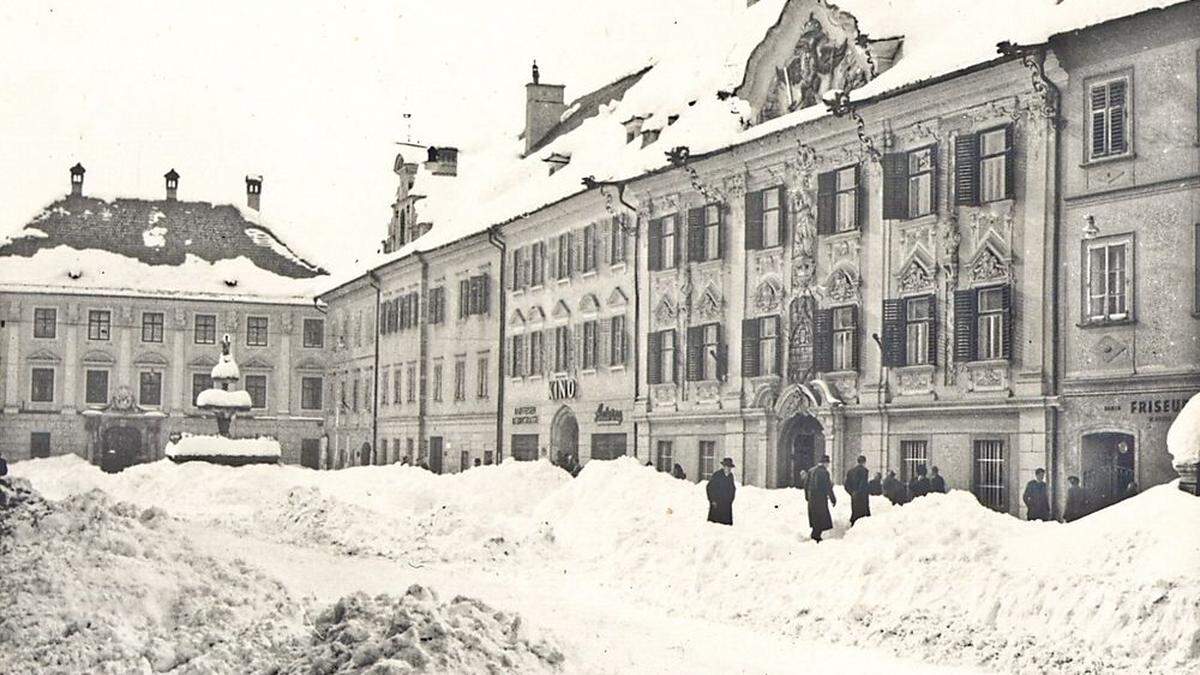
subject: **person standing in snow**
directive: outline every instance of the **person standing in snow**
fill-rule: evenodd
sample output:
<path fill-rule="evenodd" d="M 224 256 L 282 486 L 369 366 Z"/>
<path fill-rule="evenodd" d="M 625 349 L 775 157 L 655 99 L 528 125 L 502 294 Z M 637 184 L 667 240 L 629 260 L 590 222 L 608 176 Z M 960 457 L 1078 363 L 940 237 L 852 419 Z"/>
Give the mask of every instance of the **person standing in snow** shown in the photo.
<path fill-rule="evenodd" d="M 876 472 L 872 478 L 868 483 L 868 494 L 874 496 L 883 496 L 882 476 L 881 472 Z"/>
<path fill-rule="evenodd" d="M 885 497 L 894 505 L 900 505 L 907 501 L 906 489 L 903 483 L 897 478 L 894 470 L 889 470 L 881 485 Z"/>
<path fill-rule="evenodd" d="M 930 491 L 936 493 L 947 493 L 947 487 L 944 479 L 940 474 L 938 466 L 931 466 L 931 476 L 929 480 L 930 484 Z"/>
<path fill-rule="evenodd" d="M 829 508 L 830 504 L 836 505 L 836 498 L 828 468 L 830 459 L 828 455 L 823 455 L 819 464 L 811 469 L 805 488 L 808 505 L 808 517 L 811 530 L 811 538 L 817 542 L 821 541 L 823 532 L 832 528 L 832 518 Z"/>
<path fill-rule="evenodd" d="M 1069 486 L 1067 491 L 1065 508 L 1063 514 L 1063 520 L 1066 522 L 1072 522 L 1086 515 L 1087 511 L 1086 494 L 1083 487 L 1080 484 L 1080 479 L 1073 475 L 1068 477 Z"/>
<path fill-rule="evenodd" d="M 732 470 L 735 466 L 732 458 L 726 457 L 721 462 L 721 468 L 715 471 L 709 480 L 706 491 L 710 505 L 708 515 L 708 522 L 729 525 L 733 525 L 732 504 L 735 498 L 736 487 L 732 475 Z"/>
<path fill-rule="evenodd" d="M 1045 471 L 1042 467 L 1035 470 L 1035 478 L 1027 483 L 1022 498 L 1027 510 L 1027 520 L 1032 521 L 1038 520 L 1042 521 L 1051 520 L 1051 515 L 1048 490 L 1045 481 Z"/>
<path fill-rule="evenodd" d="M 677 479 L 686 480 L 686 474 L 679 463 L 675 463 L 672 470 L 672 476 Z"/>
<path fill-rule="evenodd" d="M 851 511 L 850 525 L 852 526 L 858 519 L 870 516 L 868 478 L 869 473 L 865 466 L 866 458 L 861 455 L 857 457 L 857 464 L 847 472 L 844 481 L 844 487 L 851 497 Z"/>
<path fill-rule="evenodd" d="M 930 483 L 927 477 L 927 471 L 925 465 L 921 464 L 916 467 L 914 476 L 910 481 L 908 488 L 909 493 L 908 498 L 913 499 L 927 495 L 930 490 Z"/>

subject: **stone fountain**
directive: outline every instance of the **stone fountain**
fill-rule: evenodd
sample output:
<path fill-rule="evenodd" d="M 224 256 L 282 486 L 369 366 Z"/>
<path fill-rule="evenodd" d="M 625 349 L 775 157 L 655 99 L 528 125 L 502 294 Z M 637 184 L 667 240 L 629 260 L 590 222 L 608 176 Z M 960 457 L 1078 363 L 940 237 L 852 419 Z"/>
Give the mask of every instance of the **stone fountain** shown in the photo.
<path fill-rule="evenodd" d="M 248 412 L 252 406 L 252 400 L 248 392 L 242 389 L 231 390 L 231 386 L 240 381 L 240 370 L 231 353 L 231 342 L 229 334 L 225 334 L 222 339 L 221 346 L 222 353 L 218 362 L 211 370 L 212 388 L 203 391 L 197 396 L 196 405 L 202 410 L 212 412 L 216 418 L 219 436 L 228 437 L 231 421 L 238 412 Z"/>

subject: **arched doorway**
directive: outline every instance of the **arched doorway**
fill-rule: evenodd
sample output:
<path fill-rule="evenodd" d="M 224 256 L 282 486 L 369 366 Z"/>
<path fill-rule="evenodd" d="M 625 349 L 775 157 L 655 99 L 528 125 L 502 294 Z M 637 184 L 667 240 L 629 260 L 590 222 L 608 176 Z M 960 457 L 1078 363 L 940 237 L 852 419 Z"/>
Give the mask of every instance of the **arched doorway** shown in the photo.
<path fill-rule="evenodd" d="M 370 442 L 363 442 L 360 451 L 360 466 L 367 466 L 372 464 L 372 450 Z"/>
<path fill-rule="evenodd" d="M 103 448 L 101 458 L 101 467 L 104 472 L 117 473 L 137 462 L 141 454 L 142 444 L 141 434 L 136 428 L 129 426 L 114 426 L 105 430 L 103 434 Z"/>
<path fill-rule="evenodd" d="M 1117 503 L 1125 497 L 1127 486 L 1137 480 L 1135 438 L 1130 433 L 1103 431 L 1083 435 L 1081 442 L 1083 474 L 1082 485 L 1089 495 L 1091 506 L 1098 509 Z"/>
<path fill-rule="evenodd" d="M 814 466 L 825 452 L 825 443 L 824 430 L 820 422 L 810 415 L 802 413 L 791 416 L 782 426 L 778 440 L 777 463 L 778 487 L 800 487 L 800 473 Z"/>
<path fill-rule="evenodd" d="M 577 462 L 579 458 L 578 442 L 579 429 L 576 417 L 572 410 L 567 406 L 563 406 L 557 412 L 552 420 L 550 439 L 550 459 L 561 467 L 566 456 L 573 456 Z"/>

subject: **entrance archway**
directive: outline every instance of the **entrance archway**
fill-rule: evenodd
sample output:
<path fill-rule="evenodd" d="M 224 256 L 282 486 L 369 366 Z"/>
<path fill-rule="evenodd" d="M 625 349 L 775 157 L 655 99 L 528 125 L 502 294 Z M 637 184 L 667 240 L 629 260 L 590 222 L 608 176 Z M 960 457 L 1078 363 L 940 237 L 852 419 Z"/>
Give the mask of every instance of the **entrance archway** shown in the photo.
<path fill-rule="evenodd" d="M 114 426 L 105 430 L 103 434 L 103 446 L 101 458 L 101 467 L 104 472 L 117 473 L 139 461 L 142 447 L 141 433 L 135 428 L 131 426 Z"/>
<path fill-rule="evenodd" d="M 1091 506 L 1095 509 L 1107 507 L 1124 499 L 1127 487 L 1137 480 L 1135 438 L 1132 434 L 1111 431 L 1084 434 L 1081 443 L 1083 472 L 1082 485 L 1089 494 Z"/>
<path fill-rule="evenodd" d="M 578 462 L 579 456 L 579 429 L 576 417 L 572 410 L 567 406 L 563 406 L 556 413 L 552 421 L 550 439 L 550 459 L 560 465 L 567 456 L 573 456 Z"/>
<path fill-rule="evenodd" d="M 820 422 L 810 415 L 801 413 L 792 416 L 782 425 L 778 440 L 777 461 L 777 472 L 779 487 L 801 487 L 800 474 L 814 466 L 825 452 L 825 441 L 824 430 Z"/>

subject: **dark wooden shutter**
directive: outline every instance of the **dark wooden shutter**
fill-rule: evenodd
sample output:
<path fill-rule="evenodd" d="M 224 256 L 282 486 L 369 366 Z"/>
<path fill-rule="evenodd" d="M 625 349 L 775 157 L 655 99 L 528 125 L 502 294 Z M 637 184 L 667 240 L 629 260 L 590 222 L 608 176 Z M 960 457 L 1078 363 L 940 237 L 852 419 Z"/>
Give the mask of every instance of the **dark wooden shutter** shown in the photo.
<path fill-rule="evenodd" d="M 976 336 L 977 292 L 973 289 L 954 291 L 954 308 L 955 312 L 954 323 L 954 352 L 956 361 L 962 363 L 976 360 Z"/>
<path fill-rule="evenodd" d="M 745 197 L 745 249 L 750 250 L 762 249 L 763 201 L 761 192 L 748 192 Z"/>
<path fill-rule="evenodd" d="M 742 320 L 742 345 L 741 364 L 743 377 L 751 377 L 759 375 L 759 367 L 760 361 L 758 352 L 760 333 L 759 318 Z"/>
<path fill-rule="evenodd" d="M 459 303 L 459 318 L 466 318 L 468 315 L 470 288 L 469 278 L 460 280 Z"/>
<path fill-rule="evenodd" d="M 673 251 L 674 257 L 670 265 L 671 268 L 678 268 L 681 260 L 682 251 L 685 246 L 685 238 L 683 221 L 683 217 L 678 213 L 673 216 L 674 230 L 674 242 Z"/>
<path fill-rule="evenodd" d="M 788 338 L 783 334 L 782 320 L 780 314 L 770 318 L 773 323 L 775 328 L 775 334 L 777 337 L 775 342 L 776 350 L 776 364 L 774 374 L 782 374 L 784 367 L 784 357 L 787 352 L 787 348 Z"/>
<path fill-rule="evenodd" d="M 673 377 L 672 382 L 678 384 L 679 382 L 680 368 L 678 367 L 679 357 L 679 335 L 677 330 L 670 330 L 669 333 L 672 349 L 672 373 Z"/>
<path fill-rule="evenodd" d="M 904 310 L 905 301 L 900 299 L 884 299 L 883 304 L 883 322 L 882 326 L 883 358 L 883 365 L 887 367 L 896 367 L 906 365 L 906 336 L 905 323 L 906 317 Z"/>
<path fill-rule="evenodd" d="M 1013 357 L 1013 323 L 1012 300 L 1012 289 L 1011 285 L 1005 285 L 1001 289 L 1003 313 L 1002 350 L 1003 358 L 1011 360 Z"/>
<path fill-rule="evenodd" d="M 781 185 L 776 188 L 778 191 L 778 240 L 780 244 L 786 246 L 787 241 L 788 215 L 788 208 L 786 187 Z"/>
<path fill-rule="evenodd" d="M 702 367 L 703 359 L 703 346 L 704 326 L 695 326 L 687 328 L 686 353 L 686 381 L 697 381 L 703 379 Z"/>
<path fill-rule="evenodd" d="M 717 230 L 718 243 L 717 247 L 719 259 L 724 260 L 726 256 L 726 245 L 727 235 L 726 231 L 727 223 L 726 212 L 727 210 L 724 204 L 720 203 L 714 205 L 718 213 L 719 224 Z"/>
<path fill-rule="evenodd" d="M 509 287 L 513 292 L 521 288 L 520 273 L 520 249 L 513 249 L 511 268 L 509 274 Z"/>
<path fill-rule="evenodd" d="M 906 152 L 885 154 L 882 159 L 883 179 L 883 218 L 895 220 L 908 218 L 908 156 Z"/>
<path fill-rule="evenodd" d="M 649 333 L 647 343 L 648 359 L 647 380 L 649 384 L 660 384 L 662 380 L 662 334 L 658 332 Z"/>
<path fill-rule="evenodd" d="M 829 372 L 833 370 L 832 328 L 832 309 L 819 309 L 814 312 L 813 352 L 814 369 L 819 372 Z"/>
<path fill-rule="evenodd" d="M 481 309 L 481 313 L 486 314 L 490 313 L 490 275 L 486 274 L 480 276 Z"/>
<path fill-rule="evenodd" d="M 1107 100 L 1108 85 L 1097 85 L 1091 87 L 1090 94 L 1091 121 L 1090 125 L 1091 141 L 1091 158 L 1102 157 L 1105 153 L 1106 128 L 1105 113 L 1108 104 Z"/>
<path fill-rule="evenodd" d="M 1109 150 L 1111 154 L 1116 155 L 1125 153 L 1127 149 L 1127 84 L 1125 80 L 1117 80 L 1108 83 L 1109 131 L 1109 137 L 1110 141 Z"/>
<path fill-rule="evenodd" d="M 566 262 L 567 268 L 567 272 L 566 276 L 571 277 L 579 266 L 578 244 L 581 239 L 576 237 L 573 230 L 566 233 L 567 251 Z"/>
<path fill-rule="evenodd" d="M 928 333 L 927 356 L 927 363 L 933 365 L 938 364 L 938 355 L 939 351 L 938 346 L 939 324 L 936 295 L 932 294 L 926 296 L 929 305 L 929 309 L 930 319 Z"/>
<path fill-rule="evenodd" d="M 1006 145 L 1005 156 L 1005 199 L 1013 199 L 1015 194 L 1016 164 L 1016 159 L 1014 129 L 1014 125 L 1010 124 L 1005 127 L 1005 141 Z"/>
<path fill-rule="evenodd" d="M 855 203 L 856 207 L 855 224 L 859 231 L 865 231 L 868 222 L 869 212 L 869 194 L 867 190 L 866 179 L 866 173 L 863 168 L 863 163 L 854 166 L 855 174 Z"/>
<path fill-rule="evenodd" d="M 931 212 L 935 214 L 939 212 L 939 165 L 939 152 L 940 148 L 938 144 L 934 144 L 930 149 L 931 169 L 931 192 L 930 196 Z"/>
<path fill-rule="evenodd" d="M 955 139 L 955 205 L 975 205 L 979 203 L 979 169 L 978 152 L 979 140 L 977 134 L 971 133 L 961 135 Z"/>
<path fill-rule="evenodd" d="M 701 207 L 687 210 L 687 247 L 688 251 L 687 258 L 688 262 L 703 261 L 705 257 L 705 209 Z"/>
<path fill-rule="evenodd" d="M 662 218 L 650 220 L 648 228 L 649 232 L 649 257 L 648 264 L 651 271 L 663 270 L 662 259 L 662 239 L 663 229 Z"/>
<path fill-rule="evenodd" d="M 831 171 L 818 174 L 817 217 L 817 234 L 833 234 L 836 228 L 836 171 Z"/>
<path fill-rule="evenodd" d="M 547 262 L 551 265 L 549 279 L 555 279 L 559 278 L 559 263 L 558 240 L 558 236 L 553 236 L 549 238 Z"/>
<path fill-rule="evenodd" d="M 728 347 L 725 341 L 723 324 L 717 324 L 718 338 L 717 351 L 716 358 L 717 370 L 716 377 L 722 382 L 726 381 L 728 373 Z"/>
<path fill-rule="evenodd" d="M 851 334 L 851 369 L 857 372 L 859 368 L 860 358 L 860 348 L 862 333 L 860 322 L 860 314 L 858 305 L 849 308 L 853 324 L 853 330 Z"/>

